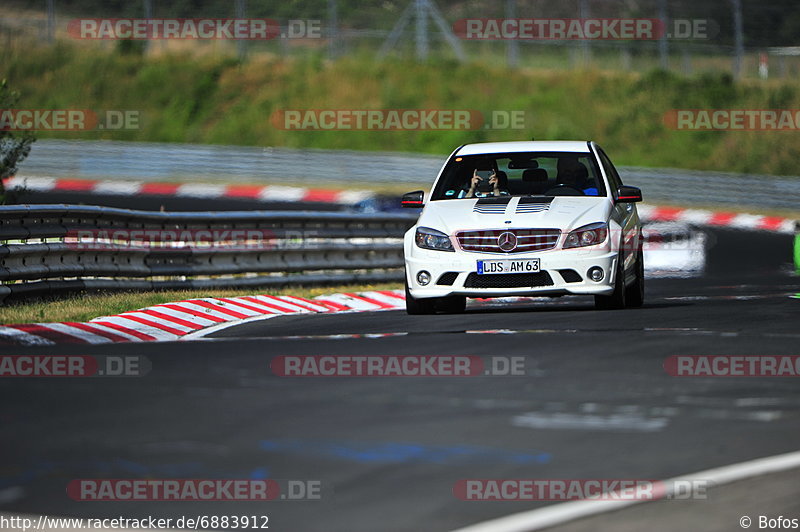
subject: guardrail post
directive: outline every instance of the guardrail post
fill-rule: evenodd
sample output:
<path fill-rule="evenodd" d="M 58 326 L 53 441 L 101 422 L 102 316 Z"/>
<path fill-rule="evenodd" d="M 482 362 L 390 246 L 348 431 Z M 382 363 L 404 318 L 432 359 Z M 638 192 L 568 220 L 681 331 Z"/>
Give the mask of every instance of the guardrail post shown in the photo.
<path fill-rule="evenodd" d="M 797 274 L 800 274 L 800 221 L 795 221 L 795 229 L 794 252 L 794 260 L 795 270 Z"/>

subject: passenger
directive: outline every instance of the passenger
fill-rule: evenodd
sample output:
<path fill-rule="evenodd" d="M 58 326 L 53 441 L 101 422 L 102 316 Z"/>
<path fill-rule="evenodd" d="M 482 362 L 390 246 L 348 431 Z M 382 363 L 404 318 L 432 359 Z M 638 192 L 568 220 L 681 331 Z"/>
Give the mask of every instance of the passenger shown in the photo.
<path fill-rule="evenodd" d="M 492 188 L 491 194 L 494 196 L 508 195 L 507 186 L 507 179 L 504 172 L 497 172 L 492 169 L 492 174 L 488 178 L 488 183 Z M 470 181 L 470 186 L 463 197 L 468 198 L 475 198 L 476 191 L 481 192 L 477 189 L 483 180 L 483 178 L 477 174 L 478 170 L 476 168 Z"/>

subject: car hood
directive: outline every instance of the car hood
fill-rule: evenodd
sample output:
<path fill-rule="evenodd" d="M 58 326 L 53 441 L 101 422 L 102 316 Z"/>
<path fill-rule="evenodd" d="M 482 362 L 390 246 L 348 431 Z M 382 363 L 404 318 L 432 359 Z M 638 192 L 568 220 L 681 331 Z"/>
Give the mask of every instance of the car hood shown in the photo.
<path fill-rule="evenodd" d="M 539 197 L 523 198 L 525 197 L 439 200 L 428 202 L 422 212 L 417 225 L 428 227 L 451 234 L 464 230 L 516 228 L 556 228 L 566 232 L 587 224 L 608 221 L 612 203 L 608 197 L 584 197 L 562 196 L 551 198 Z"/>

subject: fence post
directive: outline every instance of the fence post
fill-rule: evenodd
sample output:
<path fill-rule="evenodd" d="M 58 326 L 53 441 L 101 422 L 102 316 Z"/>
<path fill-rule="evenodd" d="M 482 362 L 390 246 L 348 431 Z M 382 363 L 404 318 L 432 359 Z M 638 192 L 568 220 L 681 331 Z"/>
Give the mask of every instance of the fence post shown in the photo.
<path fill-rule="evenodd" d="M 338 54 L 338 19 L 337 0 L 328 0 L 328 19 L 329 58 L 332 60 L 336 58 Z"/>
<path fill-rule="evenodd" d="M 739 79 L 742 74 L 743 57 L 744 53 L 743 36 L 742 23 L 741 0 L 732 0 L 735 40 L 735 54 L 733 66 L 733 73 L 735 78 Z"/>
<path fill-rule="evenodd" d="M 509 39 L 507 42 L 507 61 L 509 67 L 517 67 L 519 62 L 519 43 L 517 39 Z M 505 7 L 505 15 L 507 19 L 512 19 L 516 18 L 516 0 L 506 0 Z"/>
<path fill-rule="evenodd" d="M 588 67 L 591 57 L 591 53 L 589 40 L 584 38 L 580 41 L 581 59 L 583 67 Z M 579 19 L 586 19 L 590 17 L 588 0 L 579 0 Z"/>
<path fill-rule="evenodd" d="M 795 223 L 795 229 L 794 252 L 794 260 L 795 270 L 797 274 L 800 274 L 800 220 Z"/>
<path fill-rule="evenodd" d="M 53 43 L 55 38 L 55 0 L 47 0 L 47 38 L 49 43 Z"/>
<path fill-rule="evenodd" d="M 236 0 L 235 9 L 237 19 L 244 19 L 246 15 L 246 0 Z M 246 41 L 239 39 L 236 44 L 237 48 L 237 55 L 240 61 L 244 61 L 246 54 Z"/>
<path fill-rule="evenodd" d="M 662 25 L 662 31 L 659 37 L 659 51 L 660 67 L 664 70 L 669 70 L 669 46 L 667 38 L 667 28 L 668 24 L 667 13 L 666 0 L 659 0 L 658 5 L 658 17 Z"/>
<path fill-rule="evenodd" d="M 427 15 L 424 0 L 415 0 L 416 28 L 415 42 L 416 44 L 416 55 L 419 60 L 425 60 L 428 55 L 428 42 Z"/>
<path fill-rule="evenodd" d="M 153 15 L 152 10 L 152 0 L 144 0 L 144 6 L 143 4 L 144 12 L 144 18 L 148 20 L 152 18 Z M 152 41 L 148 38 L 144 43 L 144 48 L 145 54 L 149 53 L 152 45 Z"/>

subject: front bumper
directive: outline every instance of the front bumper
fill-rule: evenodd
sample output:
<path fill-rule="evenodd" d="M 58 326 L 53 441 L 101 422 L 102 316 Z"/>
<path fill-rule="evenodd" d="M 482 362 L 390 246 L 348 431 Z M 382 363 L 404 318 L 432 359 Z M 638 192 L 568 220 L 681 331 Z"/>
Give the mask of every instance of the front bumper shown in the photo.
<path fill-rule="evenodd" d="M 609 295 L 613 292 L 618 252 L 607 244 L 597 246 L 564 250 L 558 249 L 540 252 L 503 255 L 465 252 L 445 252 L 421 249 L 412 244 L 406 248 L 405 262 L 407 284 L 412 297 L 421 299 L 456 295 L 478 298 L 517 296 L 554 296 L 571 294 L 578 295 Z M 477 261 L 496 259 L 525 259 L 540 258 L 540 273 L 524 279 L 538 286 L 527 286 L 479 288 L 474 284 L 506 284 L 506 280 L 491 280 L 492 274 L 477 276 Z M 598 283 L 589 279 L 587 273 L 589 269 L 596 266 L 602 268 L 605 276 Z M 423 270 L 431 274 L 431 282 L 426 286 L 419 285 L 416 275 Z M 452 280 L 452 285 L 440 284 Z"/>

